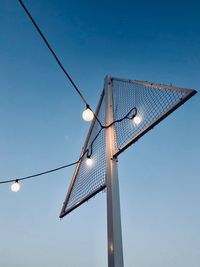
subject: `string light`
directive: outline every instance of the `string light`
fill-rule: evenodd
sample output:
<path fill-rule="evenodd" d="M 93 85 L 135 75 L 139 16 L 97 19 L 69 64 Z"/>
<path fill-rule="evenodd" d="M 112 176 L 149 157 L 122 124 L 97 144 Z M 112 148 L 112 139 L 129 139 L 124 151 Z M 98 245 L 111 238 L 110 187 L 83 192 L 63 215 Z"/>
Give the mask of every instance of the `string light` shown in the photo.
<path fill-rule="evenodd" d="M 89 105 L 86 105 L 86 109 L 83 111 L 82 116 L 83 120 L 87 121 L 88 122 L 92 121 L 94 117 L 94 114 L 90 108 Z"/>
<path fill-rule="evenodd" d="M 83 102 L 84 102 L 87 106 L 88 104 L 86 100 L 82 93 L 77 86 L 67 71 L 64 67 L 60 60 L 52 48 L 47 40 L 47 39 L 42 32 L 36 22 L 33 18 L 32 16 L 24 4 L 22 0 L 19 0 L 19 2 L 22 7 L 26 13 L 28 17 L 29 17 L 37 31 L 40 35 L 47 47 L 51 53 L 61 69 L 72 85 L 81 98 Z"/>
<path fill-rule="evenodd" d="M 21 186 L 20 185 L 17 179 L 11 186 L 11 191 L 14 192 L 18 192 L 19 191 Z"/>
<path fill-rule="evenodd" d="M 86 161 L 87 166 L 90 167 L 93 165 L 93 161 L 90 156 L 87 156 Z"/>
<path fill-rule="evenodd" d="M 133 118 L 133 122 L 137 125 L 139 125 L 141 123 L 142 119 L 140 116 L 136 116 Z"/>
<path fill-rule="evenodd" d="M 94 116 L 94 114 L 90 107 L 89 106 L 85 98 L 82 93 L 79 89 L 66 70 L 58 57 L 52 48 L 44 35 L 28 10 L 24 4 L 22 0 L 19 0 L 19 2 L 26 13 L 32 22 L 34 26 L 42 38 L 44 42 L 58 64 L 61 69 L 67 77 L 70 82 L 81 98 L 82 100 L 86 105 L 86 110 L 83 111 L 82 116 L 84 120 L 89 122 L 93 120 Z M 98 119 L 97 121 L 99 122 Z"/>
<path fill-rule="evenodd" d="M 91 158 L 93 149 L 93 145 L 95 141 L 96 141 L 102 130 L 107 129 L 113 125 L 113 124 L 121 122 L 126 119 L 130 120 L 134 120 L 134 118 L 138 117 L 137 114 L 137 109 L 134 107 L 123 117 L 114 121 L 108 125 L 102 125 L 101 123 L 95 114 L 94 115 L 95 119 L 97 120 L 100 126 L 100 129 L 95 136 L 90 144 L 90 145 L 84 152 L 78 160 L 69 164 L 58 167 L 54 169 L 52 169 L 38 173 L 20 178 L 0 181 L 0 184 L 2 184 L 14 182 L 11 186 L 11 190 L 14 192 L 18 192 L 20 190 L 20 186 L 19 181 L 35 178 L 39 176 L 45 175 L 49 173 L 55 172 L 62 169 L 67 168 L 71 166 L 75 165 L 80 162 L 85 155 L 86 155 L 86 163 L 88 167 L 92 166 L 94 162 L 93 161 Z M 138 118 L 136 121 L 137 123 L 139 120 Z M 141 122 L 141 117 L 140 119 Z"/>

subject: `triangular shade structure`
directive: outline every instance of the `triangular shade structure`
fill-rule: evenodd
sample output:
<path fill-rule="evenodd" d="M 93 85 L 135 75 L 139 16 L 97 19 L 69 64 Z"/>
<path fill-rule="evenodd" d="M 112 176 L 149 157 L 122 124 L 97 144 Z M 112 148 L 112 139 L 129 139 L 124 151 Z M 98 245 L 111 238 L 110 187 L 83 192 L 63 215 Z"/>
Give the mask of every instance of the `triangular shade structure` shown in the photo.
<path fill-rule="evenodd" d="M 151 83 L 134 80 L 129 80 L 110 77 L 109 78 L 112 89 L 112 111 L 114 124 L 112 125 L 114 133 L 114 152 L 112 156 L 116 157 L 128 147 L 151 129 L 196 93 L 195 90 Z M 105 126 L 109 124 L 106 122 L 107 102 L 105 91 L 106 82 L 96 111 L 96 116 L 92 123 L 81 154 L 81 159 L 77 165 L 75 170 L 74 175 L 61 211 L 60 217 L 63 217 L 102 190 L 106 187 L 106 141 L 105 134 L 106 128 L 102 128 L 101 125 Z M 88 153 L 92 161 L 91 166 L 87 165 L 87 157 Z M 131 116 L 126 117 L 127 114 Z"/>

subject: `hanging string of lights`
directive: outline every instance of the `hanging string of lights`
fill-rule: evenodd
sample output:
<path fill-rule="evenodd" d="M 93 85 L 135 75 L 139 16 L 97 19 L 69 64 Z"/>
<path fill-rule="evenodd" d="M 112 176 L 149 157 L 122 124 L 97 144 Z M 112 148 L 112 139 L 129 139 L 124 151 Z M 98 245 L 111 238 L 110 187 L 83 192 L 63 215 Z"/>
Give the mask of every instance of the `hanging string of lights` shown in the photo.
<path fill-rule="evenodd" d="M 102 125 L 102 124 L 96 115 L 92 110 L 83 95 L 74 82 L 64 67 L 52 48 L 35 21 L 28 10 L 24 4 L 21 0 L 19 0 L 19 2 L 32 22 L 38 32 L 47 46 L 49 50 L 62 70 L 69 80 L 72 85 L 79 95 L 86 106 L 86 108 L 83 112 L 82 114 L 82 118 L 86 121 L 90 122 L 91 121 L 95 118 L 95 119 L 98 123 L 100 125 L 100 129 L 92 141 L 89 148 L 87 148 L 78 160 L 69 164 L 65 165 L 52 169 L 38 173 L 30 175 L 16 179 L 12 179 L 8 180 L 0 181 L 0 184 L 13 183 L 11 186 L 11 190 L 14 192 L 18 192 L 20 190 L 20 186 L 19 181 L 36 178 L 37 177 L 44 175 L 61 170 L 62 169 L 70 167 L 80 162 L 85 155 L 86 155 L 86 163 L 88 166 L 92 166 L 92 158 L 91 158 L 93 151 L 93 146 L 98 137 L 103 129 L 106 129 L 112 126 L 113 124 L 118 123 L 126 119 L 133 120 L 134 124 L 138 124 L 142 121 L 141 120 L 139 116 L 137 116 L 137 110 L 135 107 L 133 108 L 122 118 L 114 121 L 108 125 Z"/>
<path fill-rule="evenodd" d="M 86 108 L 83 112 L 82 116 L 85 121 L 92 121 L 94 114 L 92 110 L 80 90 L 72 79 L 68 72 L 67 71 L 64 67 L 60 60 L 52 48 L 44 35 L 28 10 L 24 4 L 21 0 L 19 0 L 19 2 L 26 13 L 32 22 L 34 26 L 38 32 L 49 50 L 58 64 L 61 69 L 64 73 L 74 88 L 79 95 L 86 106 Z"/>
<path fill-rule="evenodd" d="M 90 144 L 90 147 L 86 149 L 79 159 L 76 161 L 69 164 L 58 167 L 57 168 L 45 171 L 31 175 L 15 179 L 11 179 L 2 181 L 0 181 L 0 184 L 13 183 L 11 186 L 11 190 L 14 192 L 18 192 L 20 190 L 20 186 L 19 181 L 36 178 L 36 177 L 40 176 L 54 172 L 58 171 L 62 169 L 70 167 L 80 162 L 85 155 L 86 155 L 86 162 L 87 166 L 92 166 L 93 162 L 91 157 L 93 152 L 93 146 L 98 137 L 103 129 L 106 129 L 110 127 L 116 123 L 122 122 L 124 120 L 129 119 L 127 120 L 132 120 L 134 124 L 138 124 L 142 121 L 141 120 L 139 116 L 137 116 L 137 111 L 136 107 L 134 107 L 123 117 L 114 121 L 108 125 L 102 125 L 100 121 L 100 125 L 101 125 L 100 129 Z"/>

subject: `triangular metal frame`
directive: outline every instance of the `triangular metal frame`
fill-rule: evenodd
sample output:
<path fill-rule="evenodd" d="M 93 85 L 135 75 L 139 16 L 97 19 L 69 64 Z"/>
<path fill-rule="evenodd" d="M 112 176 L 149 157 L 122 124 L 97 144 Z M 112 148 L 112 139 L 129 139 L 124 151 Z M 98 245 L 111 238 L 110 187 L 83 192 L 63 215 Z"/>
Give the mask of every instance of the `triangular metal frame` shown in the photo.
<path fill-rule="evenodd" d="M 162 114 L 153 122 L 140 132 L 140 133 L 135 136 L 121 148 L 115 150 L 114 156 L 118 156 L 120 154 L 125 150 L 131 145 L 153 128 L 173 112 L 179 107 L 182 105 L 194 95 L 198 92 L 197 91 L 193 89 L 189 89 L 172 86 L 147 82 L 136 80 L 121 79 L 112 77 L 112 80 L 119 81 L 123 81 L 124 82 L 137 84 L 141 86 L 153 87 L 154 89 L 163 90 L 170 90 L 178 92 L 184 93 L 184 96 L 180 99 L 179 99 Z"/>
<path fill-rule="evenodd" d="M 120 148 L 116 148 L 115 140 L 116 134 L 114 124 L 111 126 L 105 129 L 106 147 L 106 183 L 98 188 L 93 192 L 85 197 L 71 208 L 66 210 L 67 205 L 80 167 L 81 161 L 77 164 L 72 181 L 69 188 L 63 207 L 61 211 L 60 218 L 64 217 L 66 215 L 105 188 L 107 188 L 107 221 L 108 243 L 108 267 L 123 267 L 123 260 L 122 237 L 121 225 L 120 206 L 119 190 L 117 161 L 117 156 L 146 133 L 194 95 L 197 91 L 190 89 L 180 88 L 169 86 L 134 80 L 126 80 L 107 76 L 105 79 L 104 89 L 102 94 L 96 111 L 97 117 L 99 112 L 103 98 L 105 97 L 106 105 L 106 125 L 110 125 L 114 120 L 113 93 L 113 85 L 112 87 L 113 80 L 118 81 L 122 81 L 150 87 L 160 90 L 171 90 L 184 93 L 184 96 L 179 99 L 171 106 L 166 110 L 149 125 L 132 138 Z M 96 120 L 94 119 L 90 127 L 81 155 L 81 157 L 87 147 L 90 136 Z"/>

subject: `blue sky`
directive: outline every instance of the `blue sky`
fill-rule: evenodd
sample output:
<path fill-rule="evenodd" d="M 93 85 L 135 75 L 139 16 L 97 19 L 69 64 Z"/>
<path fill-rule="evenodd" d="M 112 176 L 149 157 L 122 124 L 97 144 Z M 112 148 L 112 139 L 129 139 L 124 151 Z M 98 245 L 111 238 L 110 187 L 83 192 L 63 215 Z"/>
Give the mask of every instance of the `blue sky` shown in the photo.
<path fill-rule="evenodd" d="M 86 97 L 91 106 L 95 107 L 102 89 L 105 75 L 110 74 L 117 77 L 150 81 L 158 83 L 171 83 L 178 86 L 199 89 L 200 49 L 200 6 L 197 1 L 78 1 L 38 1 L 26 0 L 25 3 L 67 69 Z M 200 170 L 199 163 L 200 153 L 199 134 L 200 130 L 199 117 L 200 107 L 198 94 L 119 157 L 119 174 L 125 266 L 152 267 L 198 267 L 200 260 L 200 242 L 199 227 L 200 223 L 199 202 Z M 81 115 L 84 105 L 57 65 L 17 1 L 2 1 L 0 11 L 1 39 L 0 73 L 0 120 L 1 124 L 0 139 L 0 180 L 16 178 L 69 163 L 77 159 L 89 126 L 82 121 Z M 20 192 L 14 195 L 10 190 L 9 185 L 0 185 L 0 209 L 1 213 L 0 228 L 0 265 L 4 267 L 36 267 L 79 266 L 98 267 L 107 266 L 106 241 L 106 195 L 102 193 L 59 222 L 58 216 L 73 172 L 73 168 L 22 183 Z"/>

